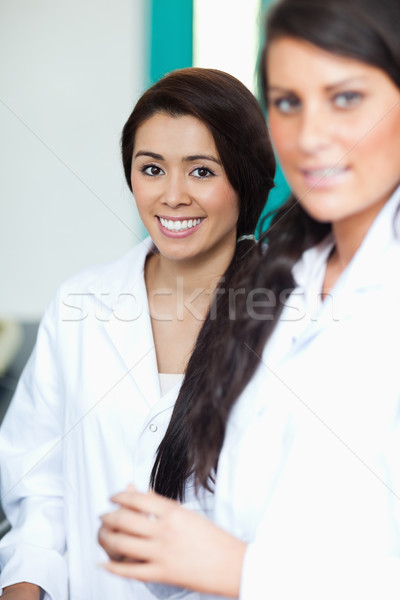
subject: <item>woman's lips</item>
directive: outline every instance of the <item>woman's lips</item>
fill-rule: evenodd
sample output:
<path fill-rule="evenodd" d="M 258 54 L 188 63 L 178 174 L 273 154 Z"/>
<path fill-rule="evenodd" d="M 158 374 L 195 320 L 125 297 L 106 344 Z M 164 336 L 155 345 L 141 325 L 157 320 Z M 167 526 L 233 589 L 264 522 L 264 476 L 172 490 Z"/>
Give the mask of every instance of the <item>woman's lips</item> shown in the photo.
<path fill-rule="evenodd" d="M 324 189 L 332 187 L 342 182 L 349 172 L 349 168 L 342 166 L 330 166 L 326 167 L 310 168 L 305 169 L 305 167 L 299 170 L 308 186 L 313 189 Z"/>
<path fill-rule="evenodd" d="M 172 218 L 161 216 L 157 216 L 157 222 L 162 233 L 168 237 L 179 238 L 186 237 L 198 230 L 205 218 L 205 217 L 178 218 L 176 217 Z"/>

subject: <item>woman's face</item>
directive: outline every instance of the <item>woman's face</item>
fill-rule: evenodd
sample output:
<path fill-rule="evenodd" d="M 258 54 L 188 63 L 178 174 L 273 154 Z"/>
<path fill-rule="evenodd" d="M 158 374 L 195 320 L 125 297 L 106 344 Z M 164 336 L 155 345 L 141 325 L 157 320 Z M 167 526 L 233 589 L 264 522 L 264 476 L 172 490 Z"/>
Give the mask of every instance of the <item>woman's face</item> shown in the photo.
<path fill-rule="evenodd" d="M 335 223 L 344 223 L 368 228 L 378 212 L 400 182 L 400 91 L 385 72 L 368 64 L 329 53 L 307 42 L 288 37 L 281 37 L 271 43 L 267 54 L 269 120 L 272 138 L 283 170 L 295 195 L 307 211 L 317 220 Z"/>
<path fill-rule="evenodd" d="M 158 113 L 147 120 L 137 129 L 134 146 L 131 175 L 132 187 L 140 216 L 148 232 L 162 255 L 176 260 L 211 257 L 226 250 L 232 254 L 236 243 L 236 230 L 239 211 L 238 195 L 229 182 L 218 154 L 213 137 L 208 128 L 199 120 L 191 116 L 173 117 L 164 113 Z"/>

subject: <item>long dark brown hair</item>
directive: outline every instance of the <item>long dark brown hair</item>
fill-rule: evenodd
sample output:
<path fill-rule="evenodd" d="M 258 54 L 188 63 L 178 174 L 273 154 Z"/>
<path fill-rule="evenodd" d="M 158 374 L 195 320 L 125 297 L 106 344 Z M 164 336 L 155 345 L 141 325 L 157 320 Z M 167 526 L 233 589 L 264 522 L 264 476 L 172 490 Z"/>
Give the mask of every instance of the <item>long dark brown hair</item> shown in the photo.
<path fill-rule="evenodd" d="M 260 243 L 257 251 L 248 254 L 245 261 L 234 267 L 229 277 L 230 289 L 244 291 L 236 296 L 234 316 L 228 294 L 216 297 L 215 320 L 207 319 L 198 337 L 166 435 L 159 448 L 151 479 L 152 485 L 156 491 L 172 498 L 183 499 L 186 480 L 193 476 L 196 484 L 211 490 L 220 452 L 224 439 L 227 420 L 233 405 L 257 369 L 259 358 L 279 318 L 285 299 L 295 285 L 292 273 L 293 266 L 305 250 L 320 242 L 330 231 L 330 224 L 318 222 L 310 217 L 292 196 L 277 212 L 267 233 L 268 245 L 264 252 Z M 280 36 L 289 36 L 305 40 L 330 52 L 354 58 L 381 68 L 400 88 L 400 38 L 398 31 L 400 20 L 400 0 L 280 0 L 273 7 L 268 17 L 266 28 L 266 40 L 260 63 L 262 86 L 265 94 L 268 87 L 266 64 L 269 43 Z M 259 303 L 257 318 L 249 315 L 247 299 L 254 289 L 267 290 L 276 299 L 276 303 Z"/>
<path fill-rule="evenodd" d="M 274 185 L 275 160 L 264 115 L 255 97 L 238 79 L 222 71 L 212 69 L 188 68 L 169 73 L 146 91 L 136 104 L 123 129 L 121 140 L 122 158 L 126 180 L 131 190 L 131 171 L 136 132 L 143 123 L 156 114 L 163 113 L 176 117 L 187 115 L 195 117 L 208 127 L 212 135 L 229 182 L 238 194 L 239 202 L 239 215 L 237 225 L 237 238 L 253 234 L 270 191 Z M 190 362 L 171 424 L 159 449 L 151 480 L 155 488 L 165 495 L 182 498 L 185 482 L 189 472 L 187 467 L 190 433 L 185 424 L 188 412 L 202 385 L 205 373 L 202 367 L 206 360 L 208 344 L 214 348 L 221 333 L 218 320 L 214 319 L 214 313 L 223 314 L 228 300 L 228 291 L 234 287 L 233 275 L 242 270 L 253 252 L 257 252 L 257 246 L 254 241 L 246 239 L 237 243 L 233 259 L 221 279 L 215 294 L 219 306 L 213 305 L 204 323 L 195 350 L 196 360 Z"/>

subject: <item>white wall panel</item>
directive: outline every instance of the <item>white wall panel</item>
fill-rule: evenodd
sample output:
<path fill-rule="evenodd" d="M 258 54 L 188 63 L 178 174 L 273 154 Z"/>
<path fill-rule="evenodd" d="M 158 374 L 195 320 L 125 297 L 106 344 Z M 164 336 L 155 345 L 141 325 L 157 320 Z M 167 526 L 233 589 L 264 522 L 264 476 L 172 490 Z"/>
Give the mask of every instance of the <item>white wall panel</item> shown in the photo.
<path fill-rule="evenodd" d="M 194 66 L 209 67 L 220 69 L 232 74 L 242 81 L 253 93 L 256 89 L 255 69 L 259 45 L 261 0 L 194 0 Z"/>
<path fill-rule="evenodd" d="M 83 267 L 119 256 L 136 243 L 144 233 L 138 222 L 132 198 L 124 181 L 119 149 L 119 140 L 121 129 L 135 101 L 143 90 L 148 68 L 145 48 L 147 29 L 146 0 L 0 0 L 0 318 L 37 319 L 61 281 Z"/>

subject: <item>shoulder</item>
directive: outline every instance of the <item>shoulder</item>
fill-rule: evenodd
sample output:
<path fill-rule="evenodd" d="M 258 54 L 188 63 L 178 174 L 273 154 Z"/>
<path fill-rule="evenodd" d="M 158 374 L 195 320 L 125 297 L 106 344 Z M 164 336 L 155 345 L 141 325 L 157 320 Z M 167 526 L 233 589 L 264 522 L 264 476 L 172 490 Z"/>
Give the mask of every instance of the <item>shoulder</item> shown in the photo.
<path fill-rule="evenodd" d="M 111 309 L 122 297 L 135 296 L 137 292 L 145 295 L 144 272 L 144 267 L 148 254 L 153 251 L 154 247 L 152 240 L 148 237 L 120 258 L 109 262 L 85 268 L 63 282 L 59 287 L 46 308 L 43 320 L 58 321 L 61 315 L 64 320 L 77 320 L 77 315 L 85 314 L 94 305 L 100 305 Z"/>
<path fill-rule="evenodd" d="M 104 263 L 87 267 L 78 272 L 66 280 L 59 286 L 58 293 L 74 290 L 79 291 L 97 292 L 105 291 L 109 288 L 113 288 L 117 287 L 122 288 L 128 284 L 131 284 L 143 271 L 147 255 L 151 252 L 154 247 L 152 240 L 148 237 L 137 245 L 124 255 L 114 260 Z"/>

